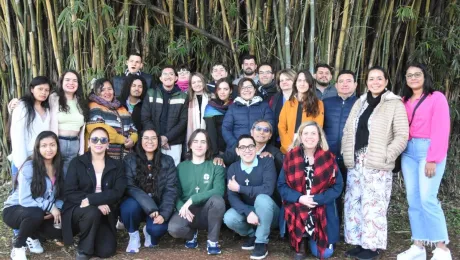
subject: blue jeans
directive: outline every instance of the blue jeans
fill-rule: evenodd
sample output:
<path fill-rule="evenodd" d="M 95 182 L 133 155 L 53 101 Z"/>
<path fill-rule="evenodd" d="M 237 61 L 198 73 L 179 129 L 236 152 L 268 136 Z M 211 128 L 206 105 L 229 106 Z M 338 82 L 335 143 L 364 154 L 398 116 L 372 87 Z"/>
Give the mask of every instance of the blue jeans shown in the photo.
<path fill-rule="evenodd" d="M 231 229 L 237 233 L 242 236 L 256 237 L 256 243 L 263 243 L 267 244 L 269 241 L 268 237 L 270 233 L 271 228 L 275 228 L 278 226 L 279 208 L 270 196 L 263 194 L 257 196 L 253 207 L 250 206 L 259 219 L 259 225 L 256 227 L 248 223 L 247 222 L 247 216 L 242 215 L 238 213 L 235 209 L 231 208 L 225 213 L 224 218 L 224 223 Z"/>
<path fill-rule="evenodd" d="M 409 141 L 406 149 L 402 155 L 402 168 L 409 207 L 408 211 L 412 235 L 412 240 L 415 240 L 432 243 L 441 242 L 449 243 L 445 217 L 439 201 L 437 195 L 444 172 L 446 164 L 446 158 L 441 162 L 436 164 L 436 173 L 433 177 L 429 178 L 425 176 L 425 169 L 427 152 L 430 146 L 430 139 L 413 138 Z"/>
<path fill-rule="evenodd" d="M 315 257 L 320 258 L 320 254 L 317 245 L 317 244 L 310 236 L 309 241 L 309 247 L 311 252 Z M 329 258 L 333 255 L 334 251 L 334 245 L 331 245 L 327 248 L 326 248 L 323 254 L 323 257 L 324 259 Z"/>
<path fill-rule="evenodd" d="M 78 139 L 74 140 L 68 140 L 59 138 L 59 142 L 61 155 L 63 160 L 63 167 L 64 179 L 66 176 L 66 174 L 71 160 L 75 158 L 78 154 L 80 146 L 79 136 L 75 137 Z M 62 137 L 65 138 L 67 137 Z"/>
<path fill-rule="evenodd" d="M 140 224 L 142 221 L 146 221 L 146 228 L 147 232 L 151 237 L 151 241 L 153 245 L 158 244 L 158 240 L 167 232 L 168 224 L 166 220 L 161 224 L 154 224 L 152 219 L 144 212 L 140 204 L 132 197 L 128 197 L 127 199 L 123 201 L 120 207 L 120 211 L 121 219 L 125 227 L 129 233 L 132 233 L 139 230 Z"/>

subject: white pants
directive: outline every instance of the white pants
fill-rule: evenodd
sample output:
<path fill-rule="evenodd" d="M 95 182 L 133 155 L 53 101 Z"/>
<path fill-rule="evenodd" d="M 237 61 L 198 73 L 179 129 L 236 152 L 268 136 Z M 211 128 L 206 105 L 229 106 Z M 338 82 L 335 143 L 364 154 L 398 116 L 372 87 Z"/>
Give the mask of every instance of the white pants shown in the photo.
<path fill-rule="evenodd" d="M 175 167 L 176 166 L 180 163 L 181 159 L 182 147 L 181 143 L 176 145 L 170 145 L 170 149 L 168 150 L 162 148 L 161 151 L 164 154 L 168 155 L 172 157 L 175 163 Z"/>

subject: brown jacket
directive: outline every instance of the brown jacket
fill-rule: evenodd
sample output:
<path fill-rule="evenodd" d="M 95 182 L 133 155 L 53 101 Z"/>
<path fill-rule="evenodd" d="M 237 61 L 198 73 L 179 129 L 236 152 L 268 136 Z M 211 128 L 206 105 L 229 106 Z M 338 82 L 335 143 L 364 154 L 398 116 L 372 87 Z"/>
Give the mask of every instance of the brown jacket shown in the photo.
<path fill-rule="evenodd" d="M 364 167 L 371 169 L 384 170 L 392 170 L 395 166 L 395 161 L 400 154 L 405 150 L 407 143 L 409 134 L 409 130 L 407 114 L 404 106 L 400 97 L 389 91 L 383 94 L 380 102 L 375 108 L 371 117 L 371 123 L 369 131 L 369 138 L 367 154 L 364 163 Z M 361 109 L 366 99 L 367 94 L 363 94 L 354 105 L 350 113 L 343 131 L 342 146 L 342 150 L 345 166 L 348 168 L 353 168 L 355 164 L 354 155 L 355 138 L 356 130 L 355 125 Z"/>

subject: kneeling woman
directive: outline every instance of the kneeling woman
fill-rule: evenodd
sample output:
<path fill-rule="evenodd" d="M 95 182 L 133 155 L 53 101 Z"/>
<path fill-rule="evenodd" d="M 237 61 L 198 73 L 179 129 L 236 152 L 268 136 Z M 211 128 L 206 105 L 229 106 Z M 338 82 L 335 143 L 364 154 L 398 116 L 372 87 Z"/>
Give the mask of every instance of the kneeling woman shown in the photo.
<path fill-rule="evenodd" d="M 90 133 L 89 144 L 89 151 L 84 154 L 73 159 L 70 164 L 65 181 L 65 202 L 63 208 L 63 231 L 64 243 L 68 245 L 73 244 L 73 235 L 80 234 L 76 260 L 83 260 L 88 259 L 93 255 L 102 258 L 106 258 L 115 254 L 117 245 L 116 238 L 116 231 L 115 227 L 117 218 L 115 213 L 116 209 L 116 205 L 123 195 L 126 185 L 126 180 L 123 170 L 122 164 L 117 160 L 113 159 L 105 154 L 109 145 L 109 139 L 107 131 L 103 128 L 96 128 Z"/>
<path fill-rule="evenodd" d="M 59 209 L 62 205 L 62 201 L 59 200 L 62 189 L 62 160 L 59 147 L 59 141 L 56 135 L 50 131 L 43 131 L 36 138 L 32 156 L 23 164 L 18 174 L 16 188 L 4 203 L 3 216 L 3 220 L 9 227 L 19 230 L 14 242 L 11 254 L 11 259 L 16 260 L 21 260 L 26 259 L 26 243 L 31 253 L 43 253 L 43 249 L 38 239 L 40 237 L 51 239 L 56 239 L 61 238 L 61 232 L 60 228 L 61 220 L 61 214 Z"/>
<path fill-rule="evenodd" d="M 141 141 L 136 146 L 136 153 L 130 153 L 124 159 L 124 163 L 127 180 L 126 198 L 120 206 L 121 215 L 121 219 L 129 233 L 130 239 L 126 252 L 131 253 L 135 253 L 139 252 L 140 245 L 139 227 L 141 222 L 145 220 L 146 224 L 143 229 L 145 238 L 144 247 L 153 247 L 157 245 L 159 238 L 167 232 L 168 221 L 173 212 L 177 195 L 176 183 L 177 181 L 177 171 L 172 157 L 161 153 L 159 146 L 159 136 L 153 129 L 148 129 L 141 133 Z"/>
<path fill-rule="evenodd" d="M 283 167 L 278 180 L 278 188 L 284 202 L 285 214 L 291 244 L 296 250 L 295 259 L 306 259 L 306 246 L 309 245 L 312 254 L 322 259 L 332 256 L 334 244 L 339 241 L 339 220 L 336 212 L 335 199 L 341 194 L 343 187 L 343 180 L 333 154 L 329 151 L 325 136 L 319 125 L 311 120 L 299 126 L 298 136 L 293 149 L 286 154 Z"/>
<path fill-rule="evenodd" d="M 225 188 L 225 176 L 223 166 L 214 165 L 212 159 L 212 151 L 210 145 L 210 140 L 206 130 L 198 129 L 192 133 L 188 142 L 189 156 L 189 160 L 180 163 L 177 168 L 179 183 L 179 192 L 176 207 L 177 213 L 173 214 L 168 226 L 168 231 L 174 238 L 183 238 L 187 240 L 185 244 L 187 248 L 198 248 L 197 235 L 197 229 L 207 229 L 208 233 L 207 248 L 208 254 L 220 254 L 221 252 L 218 242 L 221 227 L 225 210 L 225 203 L 223 199 Z"/>

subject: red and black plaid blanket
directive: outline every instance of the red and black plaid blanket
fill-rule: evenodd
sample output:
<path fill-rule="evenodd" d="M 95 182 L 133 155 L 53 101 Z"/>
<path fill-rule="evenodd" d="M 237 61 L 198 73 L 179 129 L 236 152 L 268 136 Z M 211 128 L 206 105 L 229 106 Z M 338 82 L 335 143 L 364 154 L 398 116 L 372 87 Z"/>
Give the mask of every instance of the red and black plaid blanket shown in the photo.
<path fill-rule="evenodd" d="M 315 152 L 314 159 L 314 174 L 312 184 L 311 195 L 319 194 L 325 191 L 335 183 L 335 173 L 337 169 L 335 162 L 335 156 L 329 151 L 319 149 Z M 300 145 L 287 153 L 284 161 L 283 168 L 285 172 L 286 181 L 290 188 L 306 195 L 305 168 L 304 150 Z M 305 224 L 308 217 L 309 208 L 301 203 L 288 203 L 284 202 L 285 212 L 285 218 L 288 224 L 288 229 L 290 236 L 291 245 L 295 248 L 296 252 L 299 252 L 299 245 L 305 231 Z M 313 238 L 317 242 L 321 257 L 328 246 L 329 246 L 326 229 L 327 226 L 326 211 L 325 205 L 315 207 L 312 211 L 315 216 L 315 226 Z"/>

